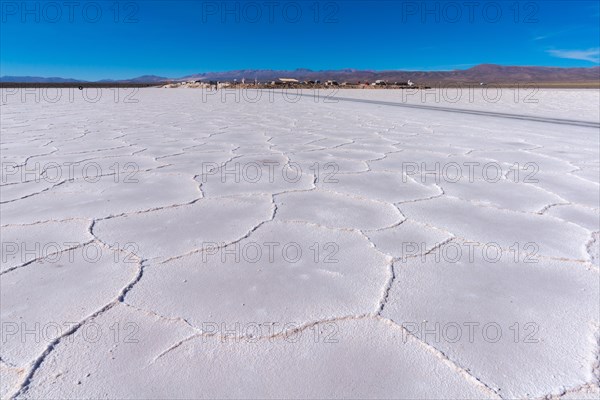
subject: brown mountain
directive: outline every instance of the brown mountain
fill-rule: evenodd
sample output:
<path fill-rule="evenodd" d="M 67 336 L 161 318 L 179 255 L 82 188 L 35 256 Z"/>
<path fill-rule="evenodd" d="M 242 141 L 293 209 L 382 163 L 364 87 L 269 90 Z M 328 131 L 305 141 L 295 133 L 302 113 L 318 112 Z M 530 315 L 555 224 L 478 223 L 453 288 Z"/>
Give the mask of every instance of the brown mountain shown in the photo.
<path fill-rule="evenodd" d="M 377 71 L 346 69 L 340 70 L 311 71 L 307 69 L 285 70 L 240 70 L 221 72 L 211 72 L 192 75 L 180 78 L 186 80 L 226 80 L 241 79 L 262 81 L 275 80 L 279 78 L 293 78 L 301 80 L 332 80 L 353 82 L 360 81 L 368 81 L 372 82 L 379 79 L 390 81 L 405 82 L 409 80 L 423 84 L 458 83 L 500 83 L 504 84 L 519 83 L 569 83 L 600 82 L 600 67 L 576 68 L 504 66 L 489 64 L 483 64 L 464 70 L 440 71 Z"/>

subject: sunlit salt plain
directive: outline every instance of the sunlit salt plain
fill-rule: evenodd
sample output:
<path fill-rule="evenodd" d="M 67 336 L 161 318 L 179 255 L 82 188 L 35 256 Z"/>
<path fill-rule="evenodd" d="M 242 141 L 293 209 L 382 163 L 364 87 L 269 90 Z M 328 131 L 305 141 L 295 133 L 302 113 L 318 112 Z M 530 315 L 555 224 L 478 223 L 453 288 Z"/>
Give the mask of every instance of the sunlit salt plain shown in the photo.
<path fill-rule="evenodd" d="M 203 92 L 199 89 L 163 89 L 83 91 L 64 89 L 56 102 L 56 91 L 4 91 L 1 111 L 2 221 L 0 393 L 3 398 L 437 398 L 598 398 L 600 373 L 599 301 L 600 103 L 598 91 L 541 90 L 518 97 L 506 88 L 500 96 L 479 89 L 457 101 L 455 92 L 404 96 L 401 91 L 345 90 L 316 93 Z M 446 109 L 480 111 L 477 115 Z"/>

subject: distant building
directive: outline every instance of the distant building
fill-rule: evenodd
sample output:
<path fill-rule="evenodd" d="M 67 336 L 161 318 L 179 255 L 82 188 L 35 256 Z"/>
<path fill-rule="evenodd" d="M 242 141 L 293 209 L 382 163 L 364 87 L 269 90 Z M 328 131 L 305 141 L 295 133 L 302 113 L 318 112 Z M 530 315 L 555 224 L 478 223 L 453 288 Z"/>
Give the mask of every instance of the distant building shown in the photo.
<path fill-rule="evenodd" d="M 292 78 L 279 78 L 279 81 L 283 83 L 298 83 L 300 82 L 296 79 Z"/>

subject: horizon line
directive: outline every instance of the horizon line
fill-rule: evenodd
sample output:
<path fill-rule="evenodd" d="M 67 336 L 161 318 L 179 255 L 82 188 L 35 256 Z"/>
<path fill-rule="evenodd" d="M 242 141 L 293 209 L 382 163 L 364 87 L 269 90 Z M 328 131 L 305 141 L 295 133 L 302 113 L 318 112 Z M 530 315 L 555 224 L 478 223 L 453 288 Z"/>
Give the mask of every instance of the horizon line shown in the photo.
<path fill-rule="evenodd" d="M 176 80 L 203 74 L 220 74 L 244 71 L 267 72 L 267 71 L 282 72 L 291 72 L 304 71 L 318 73 L 320 72 L 325 73 L 342 72 L 346 71 L 379 73 L 402 72 L 428 73 L 462 71 L 467 71 L 476 67 L 485 66 L 511 67 L 534 68 L 549 68 L 566 70 L 567 69 L 576 69 L 580 70 L 600 68 L 600 65 L 585 67 L 576 67 L 528 65 L 498 64 L 488 63 L 483 63 L 479 64 L 464 64 L 472 66 L 465 68 L 441 69 L 384 69 L 380 70 L 374 69 L 359 69 L 350 67 L 335 69 L 313 69 L 302 67 L 298 67 L 294 69 L 251 68 L 230 69 L 217 71 L 213 70 L 193 73 L 177 77 L 168 77 L 150 73 L 146 73 L 138 76 L 126 78 L 102 78 L 94 80 L 60 76 L 13 75 L 7 74 L 0 76 L 0 81 L 6 78 L 26 78 L 49 79 L 58 79 L 82 82 L 123 81 L 142 78 L 143 77 L 154 77 L 169 80 Z"/>

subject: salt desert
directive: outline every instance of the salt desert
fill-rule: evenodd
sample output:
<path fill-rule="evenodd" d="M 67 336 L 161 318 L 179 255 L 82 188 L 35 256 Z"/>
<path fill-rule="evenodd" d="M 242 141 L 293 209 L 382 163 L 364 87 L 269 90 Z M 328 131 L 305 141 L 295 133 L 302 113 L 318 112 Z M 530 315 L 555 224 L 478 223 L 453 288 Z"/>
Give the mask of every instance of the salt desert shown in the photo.
<path fill-rule="evenodd" d="M 340 90 L 336 92 L 206 91 L 193 89 L 62 89 L 3 89 L 1 112 L 1 222 L 2 226 L 0 392 L 1 398 L 436 398 L 533 398 L 596 399 L 600 394 L 600 253 L 600 96 L 598 90 L 516 90 L 478 88 L 456 100 L 456 90 L 433 89 L 429 94 L 396 90 Z"/>

